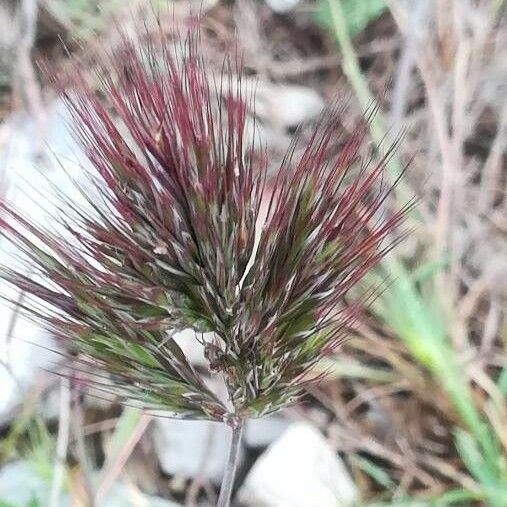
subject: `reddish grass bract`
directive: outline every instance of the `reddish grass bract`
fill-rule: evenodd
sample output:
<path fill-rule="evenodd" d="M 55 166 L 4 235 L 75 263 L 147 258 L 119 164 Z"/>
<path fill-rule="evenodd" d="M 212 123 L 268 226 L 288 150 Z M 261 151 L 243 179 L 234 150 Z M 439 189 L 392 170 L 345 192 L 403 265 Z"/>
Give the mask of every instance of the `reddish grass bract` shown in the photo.
<path fill-rule="evenodd" d="M 289 153 L 280 169 L 269 196 L 265 188 L 266 162 L 246 127 L 248 94 L 228 63 L 218 75 L 213 74 L 198 55 L 197 37 L 192 36 L 178 45 L 131 42 L 125 38 L 123 48 L 99 63 L 95 76 L 100 94 L 87 84 L 84 74 L 76 74 L 64 95 L 92 168 L 86 173 L 89 185 L 81 188 L 85 205 L 61 202 L 62 235 L 33 224 L 5 202 L 2 206 L 1 232 L 19 247 L 36 276 L 27 276 L 8 267 L 1 268 L 3 278 L 33 296 L 33 304 L 26 307 L 73 352 L 72 370 L 85 372 L 97 391 L 117 395 L 146 409 L 169 411 L 176 416 L 221 420 L 263 415 L 274 411 L 297 398 L 306 384 L 320 378 L 311 371 L 319 359 L 335 349 L 352 325 L 361 303 L 345 303 L 345 296 L 381 258 L 393 242 L 387 237 L 403 218 L 404 209 L 383 219 L 378 212 L 391 188 L 381 183 L 388 154 L 379 162 L 362 159 L 358 152 L 366 133 L 367 119 L 359 126 L 336 156 L 333 122 L 323 120 L 298 161 Z M 211 391 L 172 337 L 171 331 L 186 328 L 215 333 L 204 345 L 210 369 L 223 375 L 230 399 L 224 401 Z M 269 208 L 260 230 L 256 231 L 262 199 Z"/>

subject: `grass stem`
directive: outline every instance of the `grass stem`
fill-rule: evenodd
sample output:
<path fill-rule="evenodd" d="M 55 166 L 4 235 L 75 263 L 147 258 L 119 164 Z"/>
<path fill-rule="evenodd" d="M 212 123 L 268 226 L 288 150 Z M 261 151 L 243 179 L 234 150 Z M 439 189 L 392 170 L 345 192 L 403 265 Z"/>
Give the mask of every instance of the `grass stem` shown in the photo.
<path fill-rule="evenodd" d="M 353 45 L 347 25 L 342 3 L 342 0 L 327 0 L 331 16 L 333 29 L 336 38 L 342 55 L 342 70 L 348 79 L 356 97 L 362 110 L 365 111 L 375 102 L 375 98 L 371 92 L 369 87 L 362 73 L 357 55 Z M 369 125 L 371 137 L 378 148 L 385 143 L 387 131 L 385 119 L 379 110 L 371 120 Z M 405 182 L 401 181 L 397 185 L 395 191 L 400 202 L 407 202 L 413 197 L 413 193 Z M 389 170 L 390 176 L 393 181 L 399 176 L 403 168 L 398 156 L 394 155 L 389 161 L 387 165 Z"/>
<path fill-rule="evenodd" d="M 222 483 L 219 497 L 217 507 L 229 507 L 231 499 L 234 482 L 239 460 L 244 423 L 244 419 L 238 418 L 231 425 L 232 433 L 228 460 Z"/>

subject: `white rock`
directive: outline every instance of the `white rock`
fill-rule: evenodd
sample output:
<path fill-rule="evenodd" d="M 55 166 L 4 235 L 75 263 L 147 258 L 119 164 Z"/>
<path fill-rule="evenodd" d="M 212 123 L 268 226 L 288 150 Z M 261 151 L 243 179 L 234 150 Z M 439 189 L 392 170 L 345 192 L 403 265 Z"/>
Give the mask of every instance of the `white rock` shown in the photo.
<path fill-rule="evenodd" d="M 36 474 L 35 469 L 30 463 L 23 461 L 18 461 L 5 464 L 0 471 L 0 499 L 10 505 L 20 506 L 25 505 L 29 505 L 35 498 L 39 503 L 48 499 L 50 490 L 50 484 L 45 481 L 42 477 Z"/>
<path fill-rule="evenodd" d="M 299 0 L 266 0 L 266 2 L 269 6 L 273 10 L 280 13 L 287 12 L 294 8 L 299 2 Z"/>
<path fill-rule="evenodd" d="M 50 493 L 51 482 L 37 473 L 36 468 L 26 461 L 17 461 L 5 465 L 0 471 L 0 505 L 25 506 L 32 505 L 47 505 Z M 103 507 L 136 507 L 142 505 L 153 507 L 180 507 L 177 503 L 161 498 L 144 495 L 135 488 L 123 483 L 114 483 L 103 503 Z M 64 490 L 59 503 L 60 507 L 68 507 L 72 502 Z"/>
<path fill-rule="evenodd" d="M 5 417 L 13 415 L 13 411 L 19 405 L 23 395 L 31 385 L 35 375 L 40 368 L 48 368 L 56 359 L 55 354 L 45 349 L 56 349 L 56 345 L 49 335 L 24 317 L 18 317 L 11 338 L 7 337 L 7 328 L 13 316 L 12 310 L 3 302 L 0 306 L 0 356 L 2 363 L 0 367 L 0 421 L 5 422 Z"/>
<path fill-rule="evenodd" d="M 314 428 L 304 423 L 296 423 L 289 428 L 280 439 L 271 445 L 255 464 L 246 479 L 239 493 L 239 499 L 242 505 L 250 507 L 347 507 L 355 504 L 358 499 L 357 490 L 344 465 L 329 446 L 321 434 Z"/>
<path fill-rule="evenodd" d="M 208 362 L 204 354 L 204 343 L 210 339 L 211 339 L 212 333 L 197 334 L 193 329 L 185 329 L 174 334 L 173 338 L 182 350 L 190 363 L 195 366 L 204 367 L 208 367 Z"/>
<path fill-rule="evenodd" d="M 167 474 L 185 478 L 193 477 L 198 473 L 216 484 L 220 483 L 223 475 L 227 459 L 230 439 L 230 430 L 225 424 L 205 421 L 193 421 L 169 419 L 155 419 L 153 431 L 154 445 L 162 470 Z"/>
<path fill-rule="evenodd" d="M 318 116 L 322 111 L 325 105 L 323 99 L 316 91 L 311 88 L 297 85 L 282 85 L 260 81 L 256 86 L 255 97 L 255 111 L 258 116 L 274 126 L 285 127 L 296 127 L 301 123 L 312 119 Z"/>
<path fill-rule="evenodd" d="M 176 333 L 172 337 L 179 346 L 185 355 L 187 359 L 192 365 L 209 372 L 203 375 L 203 379 L 208 388 L 227 406 L 229 403 L 229 397 L 223 375 L 215 372 L 211 373 L 209 370 L 209 363 L 205 356 L 205 344 L 213 340 L 214 333 L 197 333 L 191 329 L 185 329 Z"/>
<path fill-rule="evenodd" d="M 48 179 L 61 191 L 76 198 L 76 189 L 72 190 L 70 179 L 66 176 L 61 164 L 71 173 L 80 171 L 79 164 L 84 161 L 84 155 L 72 138 L 67 127 L 68 113 L 59 100 L 48 108 L 47 136 L 45 140 L 49 148 L 43 163 L 38 160 L 36 150 L 36 131 L 34 123 L 31 119 L 21 114 L 14 116 L 0 128 L 0 158 L 6 173 L 5 190 L 9 201 L 15 203 L 16 209 L 30 220 L 41 222 L 44 215 L 42 209 L 50 213 L 55 210 L 54 202 L 48 197 L 51 193 Z M 36 374 L 40 368 L 51 368 L 58 357 L 46 349 L 56 349 L 57 345 L 46 332 L 32 321 L 13 311 L 12 305 L 0 299 L 0 359 L 3 363 L 0 367 L 0 420 L 10 416 L 14 407 L 20 404 L 26 389 L 30 387 Z M 12 267 L 20 267 L 20 257 L 16 251 L 5 239 L 0 239 L 0 263 Z M 0 281 L 0 295 L 16 302 L 19 297 L 19 291 Z M 10 326 L 14 319 L 15 327 Z"/>
<path fill-rule="evenodd" d="M 263 117 L 260 122 L 259 119 L 254 119 L 253 110 L 251 114 L 246 117 L 245 124 L 245 130 L 244 137 L 247 142 L 247 147 L 250 147 L 253 143 L 257 149 L 265 147 L 285 152 L 289 146 L 292 138 L 285 132 L 285 125 L 278 123 L 273 123 L 271 118 Z M 273 119 L 277 122 L 280 121 L 276 115 Z"/>
<path fill-rule="evenodd" d="M 279 438 L 290 425 L 289 421 L 279 415 L 264 417 L 262 418 L 250 419 L 246 422 L 244 434 L 244 441 L 247 446 L 254 448 L 266 447 Z"/>

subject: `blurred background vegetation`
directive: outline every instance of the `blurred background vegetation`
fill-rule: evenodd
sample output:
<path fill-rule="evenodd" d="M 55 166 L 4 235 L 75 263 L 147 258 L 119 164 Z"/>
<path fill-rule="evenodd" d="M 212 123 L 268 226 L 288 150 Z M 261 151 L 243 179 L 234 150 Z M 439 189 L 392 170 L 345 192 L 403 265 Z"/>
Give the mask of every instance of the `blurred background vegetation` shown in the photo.
<path fill-rule="evenodd" d="M 381 109 L 370 125 L 371 143 L 382 147 L 404 132 L 398 153 L 390 160 L 389 175 L 394 180 L 408 161 L 411 165 L 395 195 L 400 205 L 415 195 L 419 202 L 409 219 L 410 235 L 384 262 L 371 281 L 390 280 L 353 337 L 323 366 L 331 375 L 307 396 L 305 403 L 282 414 L 285 420 L 307 420 L 325 435 L 329 446 L 343 460 L 358 491 L 358 505 L 507 505 L 507 324 L 505 317 L 507 289 L 507 214 L 505 148 L 507 140 L 507 40 L 505 0 L 217 0 L 165 2 L 107 0 L 2 0 L 0 9 L 0 169 L 5 182 L 10 169 L 5 154 L 16 133 L 12 121 L 25 111 L 36 125 L 34 141 L 43 145 L 52 93 L 42 85 L 33 62 L 42 57 L 59 66 L 83 54 L 92 57 L 100 47 L 117 44 L 114 27 L 118 23 L 127 30 L 151 29 L 142 21 L 146 12 L 156 12 L 168 33 L 191 12 L 203 11 L 202 35 L 209 60 L 219 66 L 224 49 L 239 45 L 247 72 L 286 97 L 286 101 L 262 95 L 271 106 L 270 116 L 279 119 L 276 129 L 260 116 L 271 139 L 268 147 L 274 163 L 297 126 L 290 122 L 293 105 L 288 98 L 294 89 L 315 93 L 327 103 L 337 95 L 348 100 L 347 115 L 341 122 L 347 130 L 376 99 Z M 38 479 L 29 505 L 57 505 L 61 494 L 68 494 L 72 505 L 86 505 L 94 490 L 101 499 L 119 477 L 127 477 L 132 505 L 159 505 L 143 497 L 141 491 L 191 505 L 211 505 L 214 492 L 205 478 L 187 477 L 185 481 L 160 471 L 153 449 L 158 443 L 150 431 L 153 422 L 148 415 L 110 405 L 90 406 L 56 377 L 45 375 L 33 382 L 3 422 L 0 444 L 0 459 L 4 466 L 23 460 Z M 16 378 L 15 359 L 7 354 L 12 332 L 7 332 L 2 366 Z M 57 392 L 57 413 L 43 415 L 49 392 Z M 243 478 L 260 453 L 250 452 L 245 462 Z M 0 506 L 26 505 L 2 499 L 2 476 L 0 472 Z M 311 118 L 303 118 L 303 128 L 311 128 Z"/>

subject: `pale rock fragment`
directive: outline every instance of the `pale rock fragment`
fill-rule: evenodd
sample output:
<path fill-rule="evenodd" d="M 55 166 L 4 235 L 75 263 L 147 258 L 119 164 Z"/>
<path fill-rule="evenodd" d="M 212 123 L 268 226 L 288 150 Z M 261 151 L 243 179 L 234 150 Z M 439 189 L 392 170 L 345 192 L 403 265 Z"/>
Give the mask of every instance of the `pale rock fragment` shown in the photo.
<path fill-rule="evenodd" d="M 289 427 L 282 437 L 272 444 L 253 466 L 238 494 L 241 505 L 248 507 L 349 507 L 355 505 L 358 499 L 358 492 L 344 464 L 329 446 L 324 438 L 317 430 L 305 423 L 296 423 Z"/>

